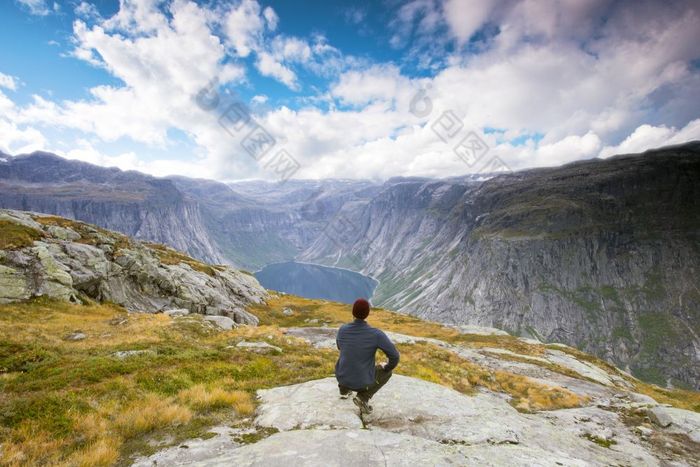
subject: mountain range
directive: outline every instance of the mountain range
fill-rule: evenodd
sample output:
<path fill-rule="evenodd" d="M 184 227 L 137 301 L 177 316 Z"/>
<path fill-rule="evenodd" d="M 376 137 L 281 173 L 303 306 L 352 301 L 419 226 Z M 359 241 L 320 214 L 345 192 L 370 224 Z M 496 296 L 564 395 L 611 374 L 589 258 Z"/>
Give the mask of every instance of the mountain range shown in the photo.
<path fill-rule="evenodd" d="M 283 184 L 257 181 L 226 183 L 180 177 L 156 178 L 136 172 L 103 168 L 41 152 L 13 157 L 0 154 L 0 207 L 49 213 L 88 222 L 132 236 L 169 245 L 205 262 L 226 263 L 250 270 L 291 259 L 357 270 L 380 281 L 372 300 L 375 304 L 445 323 L 490 326 L 543 341 L 569 344 L 608 360 L 647 381 L 674 386 L 700 388 L 700 201 L 700 143 L 693 142 L 638 154 L 492 176 L 467 176 L 444 179 L 393 178 L 383 182 L 364 180 L 290 180 Z"/>

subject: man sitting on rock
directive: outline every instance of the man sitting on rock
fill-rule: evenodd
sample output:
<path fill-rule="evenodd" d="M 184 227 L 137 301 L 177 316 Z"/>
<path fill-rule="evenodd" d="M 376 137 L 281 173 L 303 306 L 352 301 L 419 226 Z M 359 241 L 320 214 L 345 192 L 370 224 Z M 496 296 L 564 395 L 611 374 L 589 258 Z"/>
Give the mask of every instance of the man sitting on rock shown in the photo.
<path fill-rule="evenodd" d="M 347 399 L 354 390 L 357 394 L 352 400 L 360 409 L 361 413 L 368 414 L 372 412 L 372 408 L 368 403 L 370 399 L 390 378 L 393 370 L 399 363 L 399 352 L 384 332 L 371 326 L 365 321 L 369 314 L 370 306 L 366 299 L 358 299 L 353 304 L 352 313 L 355 318 L 353 322 L 342 325 L 338 331 L 336 341 L 340 354 L 335 367 L 335 374 L 338 381 L 340 394 L 342 399 Z M 377 349 L 381 349 L 388 359 L 388 363 L 380 365 L 375 365 L 375 354 Z"/>

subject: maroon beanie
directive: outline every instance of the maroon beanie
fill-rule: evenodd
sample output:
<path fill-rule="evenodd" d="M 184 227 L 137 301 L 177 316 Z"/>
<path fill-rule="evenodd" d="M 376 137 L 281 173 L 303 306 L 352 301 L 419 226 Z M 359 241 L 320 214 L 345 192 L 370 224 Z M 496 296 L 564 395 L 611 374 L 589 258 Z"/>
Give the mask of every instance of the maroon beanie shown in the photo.
<path fill-rule="evenodd" d="M 355 300 L 353 306 L 352 313 L 355 318 L 360 319 L 366 319 L 369 314 L 370 309 L 370 305 L 368 301 L 362 298 Z"/>

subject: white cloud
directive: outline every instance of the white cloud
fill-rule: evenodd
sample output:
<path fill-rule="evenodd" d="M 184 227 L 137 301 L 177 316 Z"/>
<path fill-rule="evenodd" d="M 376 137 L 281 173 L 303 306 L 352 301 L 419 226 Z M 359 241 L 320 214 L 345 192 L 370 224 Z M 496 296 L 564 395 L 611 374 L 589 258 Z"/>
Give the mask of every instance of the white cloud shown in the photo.
<path fill-rule="evenodd" d="M 496 2 L 492 0 L 446 0 L 443 6 L 444 10 L 444 16 L 452 34 L 460 44 L 464 44 L 484 23 L 488 18 L 492 10 L 495 6 Z"/>
<path fill-rule="evenodd" d="M 18 86 L 18 80 L 16 77 L 9 75 L 0 72 L 0 88 L 5 88 L 11 90 L 16 90 Z"/>
<path fill-rule="evenodd" d="M 54 3 L 50 8 L 46 0 L 17 0 L 20 4 L 27 8 L 29 12 L 33 15 L 41 16 L 45 16 L 49 14 L 54 10 L 59 9 L 58 4 Z"/>
<path fill-rule="evenodd" d="M 296 74 L 290 69 L 284 65 L 273 56 L 266 52 L 259 52 L 256 64 L 257 68 L 263 76 L 267 76 L 275 78 L 289 87 L 294 90 L 298 90 L 299 88 L 297 81 Z"/>
<path fill-rule="evenodd" d="M 9 154 L 14 154 L 28 152 L 45 148 L 47 141 L 41 132 L 32 126 L 24 124 L 17 124 L 17 108 L 14 103 L 5 94 L 0 91 L 0 151 Z"/>
<path fill-rule="evenodd" d="M 121 82 L 92 88 L 88 99 L 59 102 L 35 95 L 31 104 L 20 108 L 0 92 L 0 137 L 6 137 L 5 147 L 26 147 L 42 142 L 42 128 L 70 128 L 84 133 L 85 139 L 63 153 L 67 156 L 159 174 L 175 173 L 225 179 L 269 176 L 219 125 L 216 113 L 207 112 L 195 105 L 194 96 L 215 77 L 221 82 L 244 83 L 246 63 L 297 92 L 312 87 L 300 80 L 306 70 L 328 79 L 328 85 L 301 97 L 307 106 L 294 110 L 265 97 L 266 89 L 253 89 L 255 108 L 266 111 L 256 118 L 302 166 L 298 177 L 388 177 L 398 175 L 450 176 L 472 170 L 452 151 L 455 141 L 443 142 L 430 128 L 443 111 L 453 110 L 468 131 L 496 130 L 484 136 L 492 156 L 499 156 L 511 169 L 552 165 L 700 138 L 700 121 L 696 104 L 700 91 L 700 74 L 692 62 L 700 58 L 697 8 L 661 7 L 642 1 L 638 9 L 613 0 L 572 1 L 460 1 L 413 0 L 400 6 L 390 27 L 397 47 L 408 47 L 408 56 L 429 51 L 445 65 L 419 78 L 404 75 L 401 63 L 377 63 L 343 54 L 322 36 L 300 37 L 279 34 L 277 13 L 253 0 L 244 0 L 212 6 L 183 0 L 125 0 L 112 18 L 96 18 L 85 5 L 86 18 L 74 22 L 75 57 L 102 68 Z M 94 149 L 98 144 L 127 138 L 142 143 L 144 148 L 172 149 L 171 131 L 185 133 L 197 147 L 191 161 L 146 161 L 133 152 L 105 155 Z M 412 114 L 411 103 L 422 88 L 430 99 L 432 112 Z M 473 35 L 487 24 L 497 25 L 499 34 L 477 39 Z M 449 56 L 442 47 L 449 41 L 454 45 Z M 423 40 L 426 49 L 414 45 Z"/>
<path fill-rule="evenodd" d="M 263 15 L 267 23 L 268 28 L 273 31 L 277 28 L 279 18 L 274 9 L 268 6 L 263 10 Z"/>
<path fill-rule="evenodd" d="M 226 17 L 225 22 L 226 32 L 230 42 L 238 55 L 242 57 L 247 57 L 254 50 L 258 49 L 262 40 L 262 36 L 264 24 L 260 15 L 260 6 L 256 0 L 243 0 L 239 5 L 231 9 Z"/>
<path fill-rule="evenodd" d="M 700 118 L 690 122 L 683 128 L 679 130 L 673 127 L 659 126 L 654 126 L 646 124 L 640 126 L 619 144 L 614 146 L 607 146 L 600 151 L 600 157 L 609 157 L 618 154 L 638 153 L 646 150 L 673 144 L 677 144 L 693 140 L 700 140 Z"/>
<path fill-rule="evenodd" d="M 75 8 L 74 10 L 77 16 L 90 19 L 97 19 L 102 18 L 97 8 L 94 4 L 85 1 L 81 1 Z"/>

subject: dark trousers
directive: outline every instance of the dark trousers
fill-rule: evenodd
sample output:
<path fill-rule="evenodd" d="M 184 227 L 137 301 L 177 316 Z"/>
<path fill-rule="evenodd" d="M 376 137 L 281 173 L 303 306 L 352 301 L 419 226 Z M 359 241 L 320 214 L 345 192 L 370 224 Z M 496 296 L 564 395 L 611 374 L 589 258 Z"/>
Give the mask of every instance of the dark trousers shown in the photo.
<path fill-rule="evenodd" d="M 359 398 L 366 402 L 388 382 L 392 375 L 391 371 L 384 370 L 381 366 L 375 366 L 375 382 L 363 388 L 359 389 L 355 389 Z M 342 396 L 354 390 L 339 384 L 339 391 Z"/>

